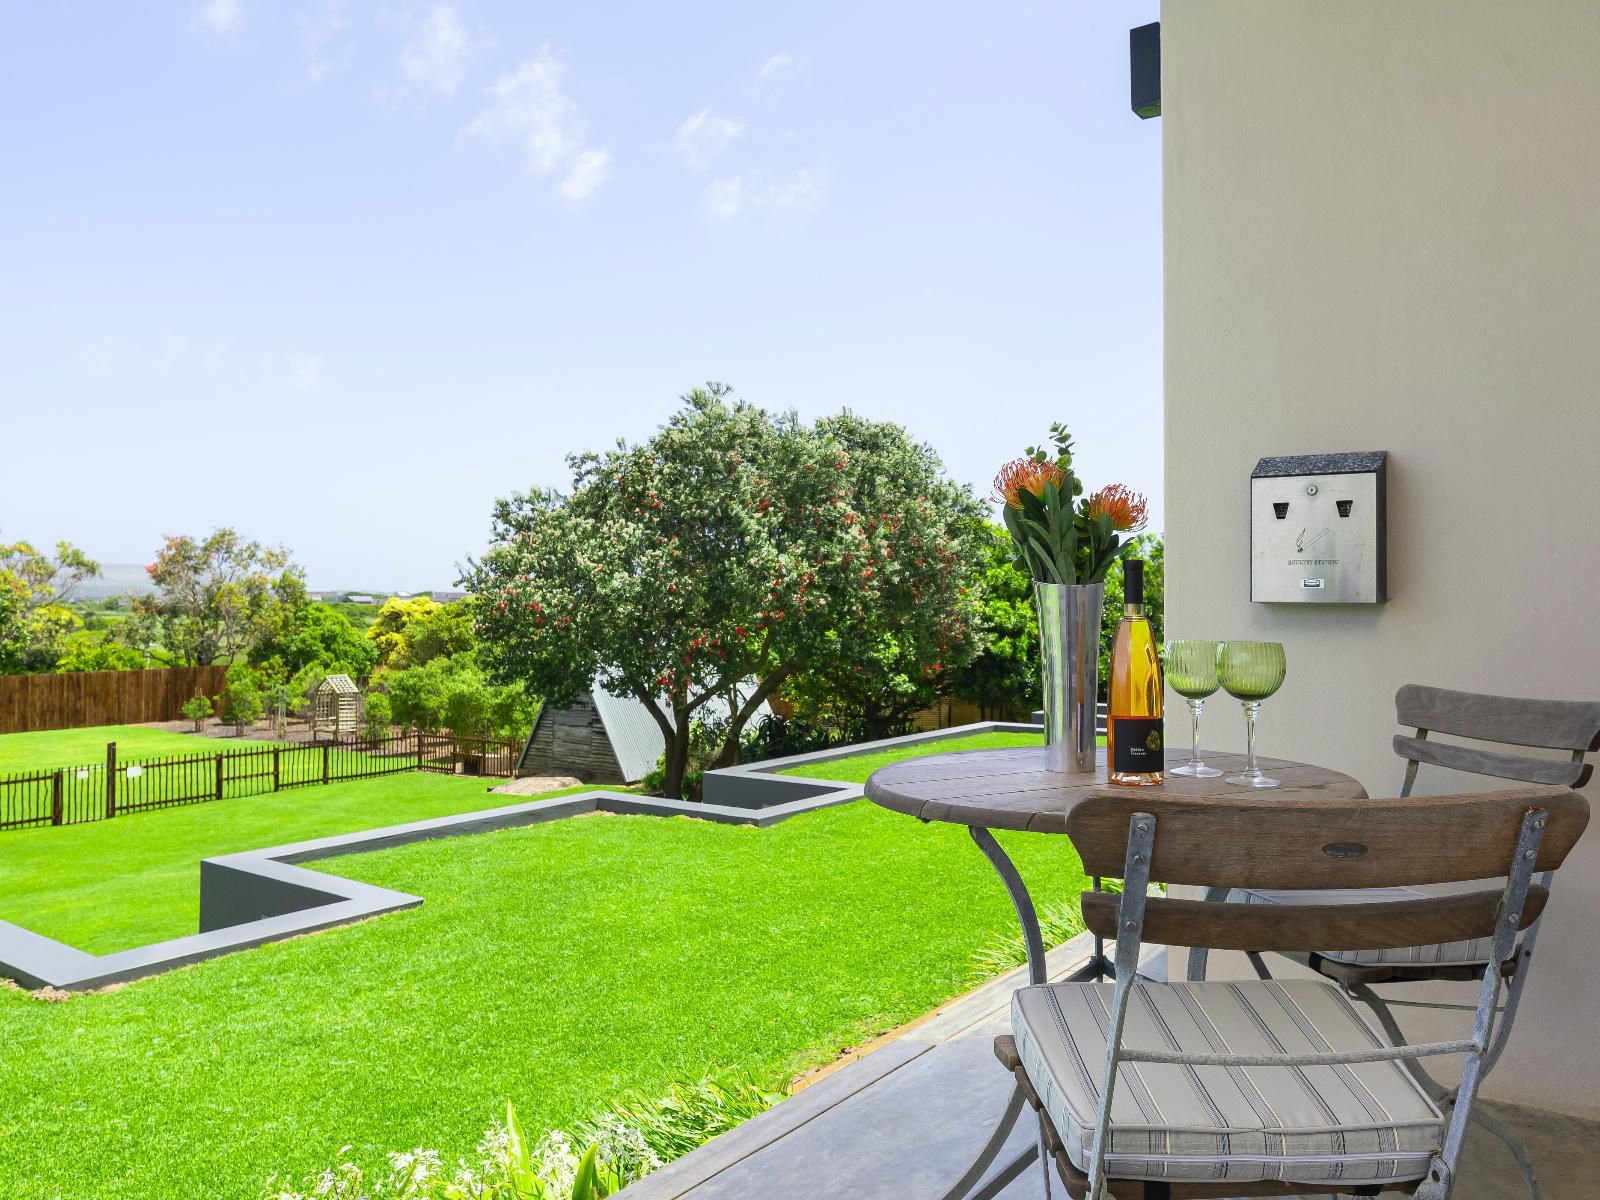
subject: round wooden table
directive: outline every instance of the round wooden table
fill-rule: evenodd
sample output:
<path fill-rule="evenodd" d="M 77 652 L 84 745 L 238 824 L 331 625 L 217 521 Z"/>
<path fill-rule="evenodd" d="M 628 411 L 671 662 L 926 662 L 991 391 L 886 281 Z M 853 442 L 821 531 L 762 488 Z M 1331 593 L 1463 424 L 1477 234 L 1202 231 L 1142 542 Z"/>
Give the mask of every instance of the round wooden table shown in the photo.
<path fill-rule="evenodd" d="M 1322 767 L 1274 759 L 1258 759 L 1259 766 L 1282 784 L 1276 789 L 1243 788 L 1216 777 L 1201 779 L 1168 775 L 1162 785 L 1139 789 L 1109 785 L 1102 747 L 1093 773 L 1065 774 L 1045 770 L 1042 746 L 929 754 L 897 762 L 873 772 L 866 783 L 865 794 L 880 806 L 921 819 L 964 825 L 1004 882 L 1024 932 L 1030 983 L 1046 982 L 1045 953 L 1032 899 L 1015 867 L 993 836 L 993 829 L 1063 834 L 1068 811 L 1079 801 L 1097 794 L 1209 797 L 1270 794 L 1296 800 L 1365 798 L 1366 792 L 1354 778 Z M 998 1124 L 972 1164 L 944 1195 L 944 1200 L 989 1197 L 1018 1175 L 1036 1157 L 1036 1148 L 1028 1148 L 979 1191 L 973 1191 L 1003 1147 L 1022 1110 L 1023 1094 L 1017 1086 Z M 1101 979 L 1112 973 L 1098 937 L 1090 963 L 1068 977 L 1073 980 Z M 1230 775 L 1246 764 L 1243 754 L 1202 752 L 1204 761 Z M 1166 750 L 1168 769 L 1187 762 L 1188 750 Z"/>
<path fill-rule="evenodd" d="M 1265 790 L 1228 785 L 1223 777 L 1197 778 L 1167 775 L 1164 783 L 1144 790 L 1108 785 L 1103 747 L 1093 773 L 1063 774 L 1046 770 L 1042 746 L 927 754 L 875 770 L 866 783 L 865 794 L 880 806 L 921 819 L 964 825 L 999 874 L 1013 901 L 1026 940 L 1030 982 L 1045 981 L 1044 952 L 1032 901 L 1017 871 L 991 834 L 994 829 L 1064 834 L 1067 812 L 1079 801 L 1096 794 L 1175 796 L 1193 798 L 1272 795 L 1299 800 L 1365 798 L 1366 792 L 1354 778 L 1324 767 L 1275 759 L 1258 759 L 1260 767 L 1282 783 L 1278 788 Z M 1202 752 L 1204 761 L 1230 775 L 1246 764 L 1244 754 Z M 1109 970 L 1098 941 L 1093 961 L 1075 977 L 1104 978 Z M 1187 761 L 1189 751 L 1168 748 L 1165 762 L 1169 769 Z"/>

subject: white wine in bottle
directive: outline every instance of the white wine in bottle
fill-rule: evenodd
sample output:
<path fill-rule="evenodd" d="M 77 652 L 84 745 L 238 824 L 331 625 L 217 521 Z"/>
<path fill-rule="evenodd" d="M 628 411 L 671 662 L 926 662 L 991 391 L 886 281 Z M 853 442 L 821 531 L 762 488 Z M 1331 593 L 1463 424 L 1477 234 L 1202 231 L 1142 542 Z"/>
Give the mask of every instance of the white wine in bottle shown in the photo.
<path fill-rule="evenodd" d="M 1125 786 L 1149 786 L 1162 783 L 1164 762 L 1163 690 L 1158 653 L 1152 629 L 1144 613 L 1143 560 L 1130 559 L 1123 562 L 1125 614 L 1117 627 L 1112 650 L 1108 696 L 1107 743 L 1108 782 Z"/>

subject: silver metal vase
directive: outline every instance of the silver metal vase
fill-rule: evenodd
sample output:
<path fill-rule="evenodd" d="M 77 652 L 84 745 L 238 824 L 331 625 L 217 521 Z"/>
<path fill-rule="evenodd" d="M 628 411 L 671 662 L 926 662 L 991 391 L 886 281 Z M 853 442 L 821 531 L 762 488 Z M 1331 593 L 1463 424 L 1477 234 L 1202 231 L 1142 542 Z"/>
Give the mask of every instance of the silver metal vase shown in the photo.
<path fill-rule="evenodd" d="M 1065 585 L 1035 581 L 1034 586 L 1040 633 L 1047 770 L 1063 773 L 1091 773 L 1095 768 L 1099 649 L 1103 610 L 1104 583 Z"/>

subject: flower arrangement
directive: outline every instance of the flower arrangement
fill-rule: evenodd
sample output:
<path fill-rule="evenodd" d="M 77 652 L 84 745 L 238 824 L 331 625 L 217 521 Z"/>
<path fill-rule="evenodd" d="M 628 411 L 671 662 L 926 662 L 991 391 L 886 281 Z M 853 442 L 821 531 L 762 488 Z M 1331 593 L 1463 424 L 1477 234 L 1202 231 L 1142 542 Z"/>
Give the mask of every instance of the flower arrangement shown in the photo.
<path fill-rule="evenodd" d="M 1118 535 L 1137 532 L 1145 527 L 1147 498 L 1121 484 L 1112 484 L 1082 499 L 1084 488 L 1072 468 L 1072 441 L 1065 426 L 1057 421 L 1050 428 L 1051 448 L 1029 447 L 1025 455 L 1004 465 L 995 479 L 995 498 L 1004 503 L 1003 518 L 1012 538 L 1017 569 L 1036 582 L 1060 584 L 1091 584 L 1103 580 L 1110 565 L 1133 549 L 1133 540 L 1125 541 Z"/>

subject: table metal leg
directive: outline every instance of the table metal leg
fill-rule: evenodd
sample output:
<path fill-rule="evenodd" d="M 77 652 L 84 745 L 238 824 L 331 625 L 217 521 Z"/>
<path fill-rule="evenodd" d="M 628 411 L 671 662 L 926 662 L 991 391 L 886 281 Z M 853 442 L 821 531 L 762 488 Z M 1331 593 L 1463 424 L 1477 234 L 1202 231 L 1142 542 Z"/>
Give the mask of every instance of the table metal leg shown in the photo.
<path fill-rule="evenodd" d="M 1012 902 L 1024 934 L 1030 983 L 1036 985 L 1046 982 L 1045 952 L 1034 906 L 1026 887 L 1012 862 L 987 828 L 969 825 L 969 834 L 999 875 Z"/>

